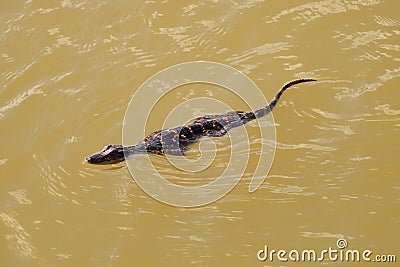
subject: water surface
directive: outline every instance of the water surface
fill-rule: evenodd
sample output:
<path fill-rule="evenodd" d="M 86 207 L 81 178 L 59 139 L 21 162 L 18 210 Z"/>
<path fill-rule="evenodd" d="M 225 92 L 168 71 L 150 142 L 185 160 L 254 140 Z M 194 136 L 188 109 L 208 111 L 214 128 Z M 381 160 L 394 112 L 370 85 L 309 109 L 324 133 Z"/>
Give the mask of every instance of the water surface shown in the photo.
<path fill-rule="evenodd" d="M 386 0 L 258 1 L 187 1 L 183 3 L 150 1 L 47 1 L 6 2 L 1 7 L 0 122 L 1 135 L 0 170 L 2 181 L 0 200 L 0 254 L 4 266 L 292 266 L 291 262 L 258 262 L 256 253 L 266 245 L 273 249 L 310 249 L 321 250 L 336 246 L 337 238 L 346 238 L 350 249 L 371 250 L 376 254 L 396 254 L 399 250 L 398 240 L 400 192 L 398 155 L 400 117 L 399 96 L 400 57 L 399 2 Z M 252 164 L 236 188 L 223 199 L 201 208 L 189 209 L 172 207 L 156 201 L 141 190 L 131 177 L 126 167 L 99 168 L 82 164 L 84 157 L 101 149 L 104 145 L 121 143 L 122 123 L 126 108 L 136 89 L 149 77 L 168 66 L 194 60 L 205 60 L 223 63 L 240 70 L 256 82 L 267 99 L 271 99 L 284 82 L 301 77 L 317 78 L 319 83 L 304 85 L 287 92 L 274 112 L 277 132 L 277 151 L 268 177 L 260 189 L 250 195 L 247 190 L 252 173 Z M 218 93 L 216 88 L 195 85 L 192 89 L 184 89 L 165 102 L 165 106 L 210 92 Z M 207 178 L 185 180 L 170 168 L 171 181 L 182 184 L 207 183 Z M 255 152 L 259 151 L 256 123 L 246 126 Z M 221 169 L 228 138 L 216 141 L 221 152 L 216 159 Z M 165 117 L 164 113 L 149 125 L 149 132 L 157 130 Z M 242 109 L 236 97 L 228 94 L 224 101 Z M 152 160 L 162 169 L 169 168 L 165 160 L 159 157 Z M 310 266 L 310 263 L 296 263 L 295 266 Z M 193 110 L 193 115 L 208 111 Z M 184 118 L 175 125 L 186 123 Z"/>

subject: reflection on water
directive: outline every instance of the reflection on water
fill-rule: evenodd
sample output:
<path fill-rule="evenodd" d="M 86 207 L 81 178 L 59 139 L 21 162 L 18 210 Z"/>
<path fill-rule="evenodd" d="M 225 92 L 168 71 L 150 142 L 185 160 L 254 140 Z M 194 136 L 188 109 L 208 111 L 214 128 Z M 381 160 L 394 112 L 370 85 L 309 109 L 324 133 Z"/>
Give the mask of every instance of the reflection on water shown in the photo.
<path fill-rule="evenodd" d="M 137 263 L 148 266 L 219 266 L 223 264 L 253 266 L 259 265 L 255 253 L 266 244 L 274 248 L 323 249 L 335 245 L 337 238 L 346 238 L 351 249 L 370 249 L 377 253 L 394 253 L 400 250 L 395 236 L 400 222 L 399 206 L 398 158 L 400 115 L 397 89 L 399 75 L 399 5 L 392 1 L 358 0 L 277 2 L 265 1 L 196 1 L 180 5 L 171 2 L 131 1 L 108 2 L 63 0 L 10 2 L 1 8 L 0 101 L 0 126 L 2 137 L 0 168 L 2 183 L 0 198 L 0 252 L 3 266 L 131 266 Z M 282 84 L 295 78 L 306 77 L 319 79 L 316 84 L 288 90 L 274 113 L 277 130 L 277 152 L 268 178 L 257 192 L 249 194 L 248 187 L 255 168 L 252 160 L 236 188 L 220 201 L 195 209 L 174 208 L 160 203 L 146 195 L 134 181 L 124 165 L 93 167 L 82 163 L 84 157 L 110 143 L 121 144 L 121 129 L 125 110 L 136 89 L 150 76 L 168 66 L 192 60 L 206 60 L 224 63 L 243 72 L 256 82 L 267 99 L 271 99 Z M 173 183 L 189 186 L 207 183 L 213 179 L 208 175 L 184 176 L 164 158 L 156 156 L 151 160 Z M 219 173 L 226 165 L 226 158 L 230 152 L 229 138 L 215 140 L 218 152 L 211 169 Z M 260 144 L 273 145 L 272 140 L 261 140 L 256 123 L 246 125 L 253 157 L 260 153 Z M 222 97 L 235 108 L 236 98 L 207 87 L 204 92 L 207 97 Z M 198 92 L 195 85 L 190 92 L 170 96 L 177 101 L 192 99 Z M 194 145 L 187 157 L 195 160 L 199 149 Z M 204 109 L 192 110 L 196 116 L 208 112 Z M 270 127 L 268 121 L 260 119 L 260 127 Z M 165 114 L 155 123 L 162 125 Z M 168 103 L 158 112 L 165 113 Z M 310 266 L 299 261 L 298 266 Z M 289 266 L 288 262 L 274 265 Z"/>

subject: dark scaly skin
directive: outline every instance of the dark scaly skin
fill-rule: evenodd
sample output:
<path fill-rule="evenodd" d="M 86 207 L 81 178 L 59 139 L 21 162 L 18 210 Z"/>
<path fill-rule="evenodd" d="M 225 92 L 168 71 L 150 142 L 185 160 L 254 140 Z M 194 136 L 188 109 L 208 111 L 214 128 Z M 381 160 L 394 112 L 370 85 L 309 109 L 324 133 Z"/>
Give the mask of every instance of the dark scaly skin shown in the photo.
<path fill-rule="evenodd" d="M 194 119 L 192 123 L 187 125 L 156 131 L 148 135 L 144 140 L 133 146 L 124 147 L 120 145 L 108 145 L 104 147 L 102 151 L 86 158 L 86 162 L 92 164 L 112 164 L 124 161 L 126 156 L 130 157 L 137 154 L 155 154 L 162 155 L 166 154 L 177 155 L 183 155 L 184 151 L 187 150 L 190 144 L 197 141 L 201 138 L 206 136 L 211 137 L 220 137 L 225 135 L 231 129 L 240 126 L 269 113 L 274 108 L 285 90 L 294 85 L 301 83 L 315 81 L 314 79 L 298 79 L 290 82 L 284 85 L 282 89 L 278 92 L 273 101 L 268 105 L 254 112 L 232 111 L 225 114 L 213 115 L 205 115 Z"/>

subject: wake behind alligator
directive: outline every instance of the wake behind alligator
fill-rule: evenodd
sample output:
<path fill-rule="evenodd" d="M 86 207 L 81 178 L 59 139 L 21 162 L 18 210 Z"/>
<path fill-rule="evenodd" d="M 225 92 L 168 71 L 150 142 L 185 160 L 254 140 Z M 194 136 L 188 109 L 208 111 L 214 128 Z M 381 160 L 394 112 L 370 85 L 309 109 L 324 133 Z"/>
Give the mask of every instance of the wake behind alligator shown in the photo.
<path fill-rule="evenodd" d="M 150 134 L 142 141 L 133 146 L 111 145 L 106 145 L 102 151 L 86 158 L 86 163 L 100 165 L 113 164 L 121 162 L 138 154 L 154 154 L 163 155 L 167 154 L 176 155 L 183 155 L 188 148 L 188 146 L 203 137 L 220 137 L 225 135 L 231 129 L 245 124 L 257 118 L 259 118 L 271 112 L 276 105 L 285 90 L 294 85 L 301 83 L 315 81 L 314 79 L 300 79 L 289 82 L 282 87 L 270 104 L 253 112 L 231 111 L 225 114 L 209 115 L 205 115 L 194 119 L 192 123 L 187 125 L 156 131 Z"/>

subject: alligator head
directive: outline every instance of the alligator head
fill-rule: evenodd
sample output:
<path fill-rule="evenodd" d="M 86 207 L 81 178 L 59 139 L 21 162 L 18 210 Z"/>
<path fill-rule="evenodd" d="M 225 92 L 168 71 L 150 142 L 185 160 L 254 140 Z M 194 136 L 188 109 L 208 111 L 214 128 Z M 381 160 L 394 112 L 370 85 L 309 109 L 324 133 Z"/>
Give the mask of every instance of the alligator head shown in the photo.
<path fill-rule="evenodd" d="M 102 165 L 105 164 L 113 164 L 121 162 L 125 160 L 124 154 L 124 150 L 122 145 L 106 145 L 101 152 L 95 154 L 86 158 L 85 161 L 90 164 Z"/>

